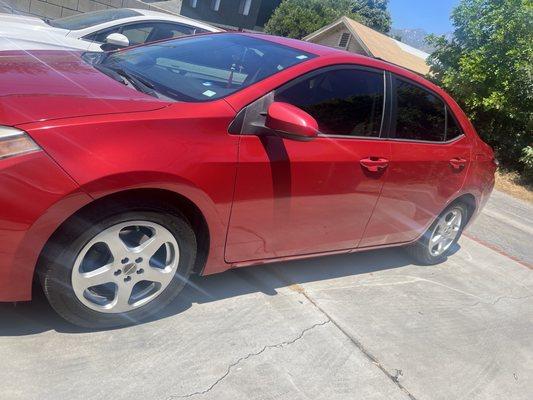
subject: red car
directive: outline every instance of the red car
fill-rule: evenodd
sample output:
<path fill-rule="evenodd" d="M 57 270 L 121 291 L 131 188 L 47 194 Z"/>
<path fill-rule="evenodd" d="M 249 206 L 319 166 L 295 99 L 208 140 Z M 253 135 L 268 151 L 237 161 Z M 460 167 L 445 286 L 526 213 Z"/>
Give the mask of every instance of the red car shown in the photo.
<path fill-rule="evenodd" d="M 484 205 L 493 187 L 496 160 L 491 149 L 479 138 L 469 120 L 451 97 L 423 78 L 391 64 L 308 43 L 263 35 L 223 33 L 164 41 L 111 53 L 78 53 L 55 51 L 0 53 L 0 301 L 30 301 L 32 280 L 38 277 L 53 308 L 72 323 L 88 327 L 111 327 L 140 321 L 168 304 L 182 289 L 192 273 L 207 275 L 253 264 L 392 246 L 405 246 L 418 262 L 429 265 L 444 261 L 463 230 Z"/>

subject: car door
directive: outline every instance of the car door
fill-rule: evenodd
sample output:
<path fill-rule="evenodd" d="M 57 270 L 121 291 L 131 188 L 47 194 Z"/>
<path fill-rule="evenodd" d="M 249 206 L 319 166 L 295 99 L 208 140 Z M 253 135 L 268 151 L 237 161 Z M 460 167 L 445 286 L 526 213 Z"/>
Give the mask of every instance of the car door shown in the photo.
<path fill-rule="evenodd" d="M 387 173 L 385 167 L 390 151 L 389 142 L 379 137 L 383 131 L 385 107 L 385 75 L 383 71 L 347 66 L 335 66 L 312 72 L 274 91 L 249 106 L 240 114 L 243 119 L 239 148 L 239 159 L 233 206 L 228 231 L 225 256 L 227 262 L 236 262 L 352 249 L 357 246 L 372 213 Z M 274 101 L 289 103 L 307 112 L 316 119 L 321 133 L 316 139 L 306 142 L 283 139 L 274 135 L 257 135 L 254 127 L 264 124 L 267 107 Z"/>
<path fill-rule="evenodd" d="M 419 237 L 446 205 L 462 188 L 471 159 L 471 149 L 470 140 L 464 133 L 446 102 L 435 93 L 416 83 L 403 78 L 392 76 L 393 96 L 393 121 L 390 132 L 391 153 L 387 176 L 381 195 L 360 246 L 363 247 L 406 242 L 414 240 Z"/>

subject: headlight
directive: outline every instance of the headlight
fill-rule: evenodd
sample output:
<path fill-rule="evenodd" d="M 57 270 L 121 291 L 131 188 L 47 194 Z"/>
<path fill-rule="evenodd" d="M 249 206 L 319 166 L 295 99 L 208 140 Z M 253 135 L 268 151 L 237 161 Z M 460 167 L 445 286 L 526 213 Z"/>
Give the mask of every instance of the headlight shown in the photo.
<path fill-rule="evenodd" d="M 4 126 L 0 126 L 0 159 L 23 154 L 40 150 L 40 147 L 23 131 L 15 128 Z"/>

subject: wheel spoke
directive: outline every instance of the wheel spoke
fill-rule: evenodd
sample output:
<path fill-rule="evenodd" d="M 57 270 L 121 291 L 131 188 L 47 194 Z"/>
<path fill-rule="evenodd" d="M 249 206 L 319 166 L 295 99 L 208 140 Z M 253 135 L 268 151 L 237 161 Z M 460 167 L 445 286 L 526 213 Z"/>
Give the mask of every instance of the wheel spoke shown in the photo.
<path fill-rule="evenodd" d="M 447 222 L 447 226 L 455 226 L 458 220 L 459 214 L 457 211 L 452 211 L 452 218 Z"/>
<path fill-rule="evenodd" d="M 436 245 L 444 239 L 443 235 L 441 234 L 435 234 L 431 240 L 431 241 L 433 245 Z"/>
<path fill-rule="evenodd" d="M 163 284 L 167 283 L 171 280 L 173 275 L 173 271 L 167 271 L 157 268 L 149 267 L 144 270 L 143 279 L 148 281 L 157 282 Z"/>
<path fill-rule="evenodd" d="M 147 240 L 134 250 L 137 253 L 141 253 L 147 258 L 145 259 L 149 259 L 166 243 L 171 242 L 175 239 L 172 236 L 160 230 L 155 230 L 154 235 Z"/>
<path fill-rule="evenodd" d="M 104 241 L 108 247 L 113 257 L 116 261 L 120 261 L 129 251 L 129 249 L 119 236 L 119 230 L 113 229 L 105 236 Z"/>
<path fill-rule="evenodd" d="M 129 283 L 122 283 L 117 286 L 117 290 L 115 296 L 112 307 L 113 310 L 119 312 L 128 310 L 130 306 L 129 301 L 133 288 L 133 284 Z"/>
<path fill-rule="evenodd" d="M 108 264 L 97 269 L 93 271 L 79 274 L 82 279 L 80 281 L 84 289 L 95 286 L 96 286 L 114 281 L 113 270 L 113 264 Z"/>

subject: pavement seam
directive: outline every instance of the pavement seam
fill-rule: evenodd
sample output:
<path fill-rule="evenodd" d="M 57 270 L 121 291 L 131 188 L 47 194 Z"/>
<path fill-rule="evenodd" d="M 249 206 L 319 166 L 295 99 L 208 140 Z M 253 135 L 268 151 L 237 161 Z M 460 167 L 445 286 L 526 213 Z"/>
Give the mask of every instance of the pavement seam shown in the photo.
<path fill-rule="evenodd" d="M 277 348 L 281 348 L 292 344 L 303 338 L 306 333 L 320 326 L 323 326 L 327 324 L 332 321 L 328 320 L 318 323 L 314 324 L 311 326 L 302 330 L 298 336 L 292 340 L 286 341 L 271 345 L 266 345 L 259 351 L 250 353 L 245 356 L 241 357 L 229 365 L 226 370 L 224 374 L 221 376 L 205 390 L 195 392 L 183 395 L 170 395 L 167 400 L 182 398 L 188 398 L 199 395 L 203 395 L 209 392 L 214 388 L 228 376 L 231 372 L 231 370 L 242 362 L 248 359 L 259 355 L 269 349 Z"/>
<path fill-rule="evenodd" d="M 401 370 L 395 370 L 396 373 L 393 375 L 386 369 L 372 353 L 364 347 L 360 341 L 353 337 L 347 332 L 323 309 L 308 295 L 304 288 L 297 284 L 292 284 L 291 288 L 301 294 L 320 312 L 351 342 L 354 346 L 358 348 L 369 361 L 379 368 L 382 373 L 395 385 L 403 392 L 407 395 L 410 400 L 417 400 L 417 398 L 408 391 L 399 381 L 399 376 L 403 375 Z"/>

